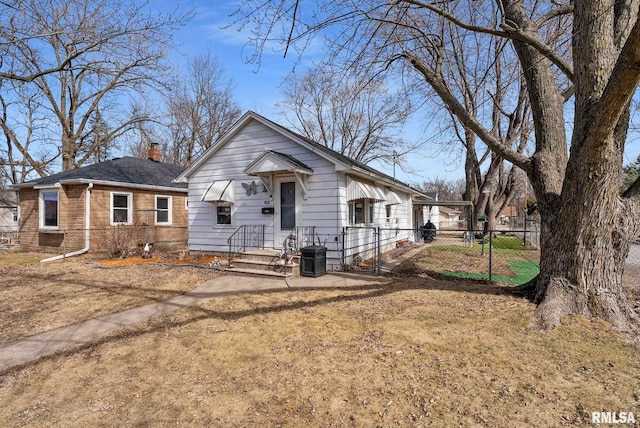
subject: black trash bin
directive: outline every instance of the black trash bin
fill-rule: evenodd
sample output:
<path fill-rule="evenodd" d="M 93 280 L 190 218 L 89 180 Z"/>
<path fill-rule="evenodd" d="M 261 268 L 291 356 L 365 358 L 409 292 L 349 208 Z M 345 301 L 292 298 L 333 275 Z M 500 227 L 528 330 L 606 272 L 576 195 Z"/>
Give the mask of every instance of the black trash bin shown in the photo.
<path fill-rule="evenodd" d="M 301 250 L 301 256 L 300 275 L 308 277 L 318 277 L 326 274 L 326 254 L 327 248 L 319 245 L 313 245 L 311 246 L 303 247 Z"/>

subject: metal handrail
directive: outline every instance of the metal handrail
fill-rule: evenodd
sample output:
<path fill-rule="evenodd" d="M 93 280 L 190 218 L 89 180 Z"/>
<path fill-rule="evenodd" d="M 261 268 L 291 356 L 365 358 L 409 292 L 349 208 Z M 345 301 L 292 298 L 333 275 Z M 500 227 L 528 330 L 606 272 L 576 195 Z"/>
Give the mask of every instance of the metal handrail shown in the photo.
<path fill-rule="evenodd" d="M 234 257 L 241 252 L 246 251 L 246 247 L 254 247 L 260 249 L 264 249 L 264 235 L 265 225 L 241 225 L 231 234 L 227 241 L 229 248 L 229 266 L 231 265 L 233 257 Z"/>
<path fill-rule="evenodd" d="M 315 226 L 296 226 L 295 230 L 295 234 L 296 238 L 297 248 L 301 248 L 306 246 L 315 244 Z"/>

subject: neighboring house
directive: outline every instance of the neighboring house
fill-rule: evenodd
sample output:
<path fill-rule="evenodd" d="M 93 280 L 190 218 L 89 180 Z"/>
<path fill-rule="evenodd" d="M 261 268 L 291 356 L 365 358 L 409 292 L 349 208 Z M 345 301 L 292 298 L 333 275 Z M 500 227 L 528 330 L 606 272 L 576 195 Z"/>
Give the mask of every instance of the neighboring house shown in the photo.
<path fill-rule="evenodd" d="M 372 226 L 412 230 L 414 224 L 412 198 L 427 196 L 405 184 L 308 139 L 251 111 L 244 114 L 236 124 L 175 180 L 181 183 L 188 183 L 189 195 L 189 251 L 223 253 L 229 250 L 229 242 L 247 234 L 260 235 L 265 248 L 282 249 L 292 233 L 299 238 L 298 247 L 313 243 L 327 246 L 327 269 L 339 269 L 343 254 L 343 231 L 350 226 Z"/>
<path fill-rule="evenodd" d="M 29 249 L 44 249 L 69 252 L 104 251 L 116 232 L 115 226 L 126 226 L 122 231 L 127 230 L 134 234 L 134 244 L 173 242 L 174 243 L 187 243 L 187 220 L 186 185 L 172 182 L 182 170 L 180 166 L 162 163 L 156 160 L 159 156 L 158 146 L 154 145 L 149 151 L 150 159 L 123 157 L 56 174 L 13 186 L 19 191 L 22 241 L 22 247 Z"/>
<path fill-rule="evenodd" d="M 439 228 L 464 228 L 464 225 L 459 225 L 460 219 L 461 211 L 447 207 L 441 206 L 439 209 Z"/>
<path fill-rule="evenodd" d="M 512 221 L 512 219 L 517 219 L 518 215 L 518 210 L 516 206 L 514 205 L 509 205 L 501 212 L 500 219 L 500 224 L 510 224 Z"/>
<path fill-rule="evenodd" d="M 17 192 L 14 190 L 4 189 L 0 189 L 0 231 L 14 231 L 18 229 L 19 225 L 19 213 Z"/>

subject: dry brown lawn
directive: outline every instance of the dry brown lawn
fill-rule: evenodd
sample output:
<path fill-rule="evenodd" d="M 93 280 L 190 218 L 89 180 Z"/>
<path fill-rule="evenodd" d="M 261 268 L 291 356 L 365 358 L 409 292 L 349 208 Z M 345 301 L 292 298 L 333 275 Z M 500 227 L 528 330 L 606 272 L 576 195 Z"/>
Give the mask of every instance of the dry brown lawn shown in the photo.
<path fill-rule="evenodd" d="M 499 286 L 459 281 L 444 281 L 423 277 L 387 277 L 384 283 L 345 289 L 282 290 L 226 296 L 127 328 L 84 347 L 55 355 L 0 374 L 0 426 L 50 426 L 63 427 L 118 426 L 330 427 L 412 426 L 537 426 L 541 427 L 589 425 L 591 411 L 632 411 L 640 417 L 640 348 L 627 337 L 611 331 L 607 323 L 574 318 L 547 334 L 528 328 L 534 305 L 509 295 Z M 9 338 L 79 318 L 174 295 L 206 276 L 202 271 L 151 265 L 104 270 L 78 260 L 54 265 L 38 265 L 10 271 L 10 281 L 1 301 L 3 337 Z M 17 308 L 31 312 L 18 323 L 4 315 L 18 300 Z M 183 274 L 190 278 L 177 287 Z M 28 300 L 38 309 L 30 310 Z"/>
<path fill-rule="evenodd" d="M 42 255 L 25 253 L 0 253 L 0 274 L 2 278 L 0 285 L 0 342 L 6 342 L 91 318 L 167 299 L 191 290 L 203 281 L 217 275 L 214 271 L 189 267 L 147 266 L 141 264 L 115 268 L 99 267 L 98 261 L 85 257 L 75 258 L 41 264 Z"/>

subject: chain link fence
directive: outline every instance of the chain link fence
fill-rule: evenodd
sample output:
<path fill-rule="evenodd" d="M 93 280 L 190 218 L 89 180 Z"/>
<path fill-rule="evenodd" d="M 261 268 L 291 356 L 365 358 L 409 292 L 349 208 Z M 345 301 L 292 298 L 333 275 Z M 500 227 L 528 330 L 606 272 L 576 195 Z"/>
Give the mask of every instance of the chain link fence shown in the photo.
<path fill-rule="evenodd" d="M 149 243 L 151 247 L 165 250 L 178 249 L 182 250 L 186 249 L 188 233 L 187 227 L 169 226 L 160 226 L 144 225 L 120 225 L 102 228 L 80 229 L 64 229 L 46 230 L 40 229 L 0 230 L 0 268 L 15 264 L 24 258 L 26 254 L 30 254 L 41 259 L 56 257 L 62 258 L 69 257 L 89 251 L 103 256 L 118 257 L 142 253 L 145 244 Z"/>
<path fill-rule="evenodd" d="M 443 276 L 495 281 L 513 284 L 522 284 L 535 276 L 539 269 L 539 228 L 533 223 L 527 229 L 497 230 L 487 233 L 462 229 L 451 229 L 437 230 L 435 240 L 426 244 L 421 229 L 384 228 L 378 227 L 348 227 L 343 230 L 341 247 L 342 269 L 380 274 L 386 265 L 401 263 L 413 263 L 409 268 Z M 142 253 L 144 244 L 149 242 L 154 248 L 185 250 L 187 242 L 187 227 L 160 227 L 140 225 L 88 229 L 28 230 L 0 230 L 0 268 L 17 264 L 26 257 L 44 259 L 56 256 L 69 256 L 85 251 L 88 238 L 90 252 L 105 256 L 120 257 Z M 623 283 L 640 293 L 640 239 L 632 244 L 626 263 Z"/>
<path fill-rule="evenodd" d="M 354 270 L 380 274 L 387 263 L 409 259 L 399 264 L 400 270 L 425 272 L 450 277 L 494 281 L 516 285 L 525 283 L 536 276 L 539 272 L 540 250 L 540 232 L 538 224 L 532 223 L 525 229 L 514 229 L 508 228 L 486 232 L 479 230 L 471 232 L 464 229 L 450 229 L 438 230 L 434 241 L 425 243 L 421 229 L 407 229 L 368 227 L 348 227 L 343 230 L 343 249 L 342 264 L 344 270 Z M 629 285 L 640 284 L 640 241 L 633 244 L 627 259 L 623 281 Z"/>

